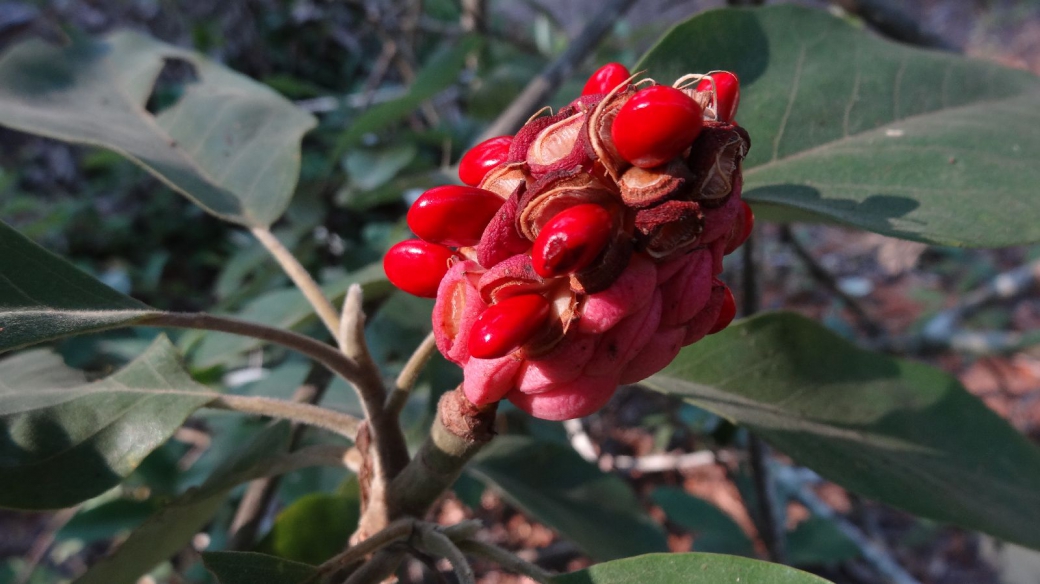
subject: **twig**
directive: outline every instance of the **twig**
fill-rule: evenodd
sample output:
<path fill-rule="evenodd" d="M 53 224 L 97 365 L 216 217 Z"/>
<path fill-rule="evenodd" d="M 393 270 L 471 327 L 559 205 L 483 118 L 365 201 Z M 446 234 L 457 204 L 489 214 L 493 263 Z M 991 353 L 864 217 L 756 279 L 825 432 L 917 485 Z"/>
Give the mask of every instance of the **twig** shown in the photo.
<path fill-rule="evenodd" d="M 771 468 L 768 462 L 768 447 L 759 437 L 749 433 L 749 454 L 753 480 L 757 501 L 758 509 L 759 531 L 768 553 L 771 561 L 779 563 L 786 563 L 786 554 L 784 523 L 782 516 L 782 507 L 775 498 Z"/>
<path fill-rule="evenodd" d="M 14 582 L 18 584 L 25 584 L 29 582 L 36 568 L 47 554 L 53 544 L 57 534 L 77 513 L 80 508 L 79 505 L 57 511 L 49 518 L 42 532 L 33 543 L 25 558 L 25 562 Z"/>
<path fill-rule="evenodd" d="M 267 228 L 256 227 L 251 229 L 252 233 L 270 253 L 281 266 L 285 272 L 304 295 L 331 334 L 335 337 L 338 329 L 339 320 L 336 310 L 307 270 L 302 266 L 296 258 Z"/>
<path fill-rule="evenodd" d="M 635 0 L 607 0 L 597 14 L 588 21 L 580 33 L 569 45 L 565 52 L 546 67 L 538 76 L 531 80 L 525 89 L 499 117 L 484 132 L 477 142 L 499 135 L 512 134 L 542 105 L 553 92 L 593 50 L 616 22 L 634 4 Z"/>
<path fill-rule="evenodd" d="M 169 327 L 208 330 L 247 336 L 278 344 L 301 353 L 319 362 L 356 387 L 365 377 L 357 363 L 333 347 L 312 338 L 290 331 L 234 318 L 203 313 L 160 313 L 144 317 L 133 324 L 141 326 Z"/>
<path fill-rule="evenodd" d="M 651 473 L 666 472 L 678 470 L 683 470 L 708 466 L 718 463 L 721 458 L 714 452 L 707 449 L 695 452 L 685 453 L 673 453 L 645 455 L 636 457 L 621 455 L 617 456 L 605 455 L 600 465 L 616 470 L 626 472 Z"/>
<path fill-rule="evenodd" d="M 334 432 L 353 441 L 361 422 L 356 417 L 326 408 L 279 399 L 255 396 L 244 396 L 227 394 L 216 397 L 207 407 L 278 418 L 318 427 Z"/>
<path fill-rule="evenodd" d="M 913 18 L 908 15 L 897 5 L 889 0 L 831 0 L 836 4 L 849 13 L 858 16 L 887 37 L 909 44 L 951 51 L 959 51 L 959 48 L 933 32 L 926 30 Z"/>
<path fill-rule="evenodd" d="M 406 518 L 393 522 L 381 531 L 358 543 L 323 563 L 318 567 L 315 579 L 332 574 L 350 566 L 362 560 L 367 556 L 383 548 L 392 543 L 411 537 L 416 523 L 413 518 Z"/>
<path fill-rule="evenodd" d="M 824 286 L 831 294 L 839 299 L 849 310 L 861 328 L 871 337 L 875 338 L 885 336 L 886 332 L 876 319 L 870 316 L 860 303 L 839 286 L 834 276 L 816 260 L 794 235 L 789 225 L 782 225 L 781 230 L 781 240 L 786 243 L 805 265 L 813 279 Z"/>
<path fill-rule="evenodd" d="M 907 572 L 883 549 L 874 543 L 856 526 L 829 506 L 799 480 L 795 469 L 778 465 L 773 471 L 777 481 L 783 485 L 784 490 L 806 507 L 816 516 L 830 521 L 859 548 L 864 559 L 882 576 L 892 584 L 921 584 Z"/>
<path fill-rule="evenodd" d="M 378 367 L 371 357 L 364 334 L 365 317 L 362 310 L 363 296 L 361 286 L 353 283 L 349 288 L 344 303 L 344 308 L 337 334 L 338 341 L 345 355 L 358 365 L 362 378 L 357 384 L 368 418 L 373 419 L 380 416 L 384 408 L 386 393 Z"/>
<path fill-rule="evenodd" d="M 252 548 L 262 523 L 268 515 L 281 481 L 282 474 L 251 481 L 239 504 L 229 530 L 229 540 L 227 547 L 232 550 L 243 550 Z M 320 402 L 332 378 L 331 374 L 321 366 L 313 365 L 304 383 L 297 389 L 292 398 L 294 402 L 315 405 Z M 308 426 L 301 424 L 294 424 L 288 448 L 289 452 L 295 451 L 300 445 Z"/>
<path fill-rule="evenodd" d="M 363 564 L 347 578 L 344 584 L 370 584 L 381 582 L 391 576 L 406 556 L 405 550 L 395 549 L 401 546 L 394 545 L 383 549 L 376 553 L 371 560 Z"/>
<path fill-rule="evenodd" d="M 397 377 L 394 388 L 387 399 L 385 409 L 388 416 L 399 416 L 404 407 L 419 376 L 436 349 L 436 340 L 434 334 L 430 333 L 415 350 Z"/>
<path fill-rule="evenodd" d="M 581 418 L 563 421 L 564 428 L 568 435 L 571 446 L 582 458 L 589 462 L 598 463 L 600 458 L 594 443 L 586 431 Z"/>
<path fill-rule="evenodd" d="M 524 560 L 506 550 L 492 544 L 471 539 L 467 539 L 458 542 L 459 549 L 476 556 L 485 558 L 498 564 L 506 570 L 526 576 L 542 584 L 548 584 L 551 580 L 552 576 L 549 572 L 534 564 Z"/>
<path fill-rule="evenodd" d="M 471 566 L 457 545 L 435 526 L 430 524 L 420 524 L 417 529 L 418 535 L 415 545 L 422 550 L 446 559 L 451 563 L 460 584 L 476 584 L 475 577 Z"/>

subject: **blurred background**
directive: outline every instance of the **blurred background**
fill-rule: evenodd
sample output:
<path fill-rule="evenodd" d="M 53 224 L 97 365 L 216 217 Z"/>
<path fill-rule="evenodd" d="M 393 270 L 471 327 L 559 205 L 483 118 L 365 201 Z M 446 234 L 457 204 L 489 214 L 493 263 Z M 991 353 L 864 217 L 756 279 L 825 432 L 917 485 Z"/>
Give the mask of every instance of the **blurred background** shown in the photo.
<path fill-rule="evenodd" d="M 412 197 L 444 181 L 458 158 L 540 72 L 563 76 L 543 102 L 558 107 L 579 93 L 587 75 L 608 60 L 630 65 L 675 22 L 727 2 L 660 0 L 617 1 L 481 0 L 43 0 L 23 2 L 0 1 L 0 50 L 33 35 L 98 34 L 127 27 L 205 54 L 278 90 L 318 116 L 321 125 L 305 138 L 300 188 L 276 233 L 324 283 L 367 267 L 406 232 L 401 219 Z M 795 309 L 860 342 L 931 362 L 956 375 L 976 395 L 1034 441 L 1040 440 L 1040 350 L 1020 334 L 1040 330 L 1040 299 L 1035 291 L 1040 267 L 1040 246 L 986 251 L 940 248 L 831 227 L 761 225 L 755 230 L 763 308 Z M 106 283 L 161 309 L 244 313 L 289 284 L 279 270 L 241 229 L 212 218 L 118 155 L 0 129 L 0 218 Z M 506 424 L 558 437 L 596 464 L 630 482 L 659 519 L 661 498 L 647 496 L 664 486 L 700 498 L 710 509 L 686 524 L 667 522 L 671 550 L 688 551 L 705 537 L 748 537 L 761 558 L 765 550 L 746 506 L 748 492 L 741 458 L 746 437 L 715 416 L 656 394 L 625 388 L 599 416 L 559 428 L 506 411 Z M 154 495 L 169 496 L 204 474 L 213 450 L 233 448 L 234 431 L 206 418 L 194 419 L 129 482 L 118 502 L 85 519 L 83 510 L 41 515 L 0 511 L 0 582 L 61 582 L 81 572 L 156 506 Z M 802 1 L 844 15 L 862 26 L 913 44 L 950 50 L 1040 74 L 1040 2 L 998 0 Z M 929 522 L 855 497 L 823 482 L 813 488 L 820 499 L 924 584 L 1040 584 L 1040 553 L 996 543 L 988 537 Z M 472 516 L 487 521 L 493 541 L 561 571 L 589 564 L 580 551 L 481 486 L 464 484 L 437 511 L 445 522 Z M 836 523 L 793 501 L 785 509 L 789 562 L 839 582 L 882 582 Z M 198 379 L 237 390 L 289 394 L 308 372 L 305 364 L 281 353 L 231 349 L 188 361 Z M 426 333 L 428 302 L 386 293 L 371 298 L 372 347 L 386 369 L 392 372 Z M 102 375 L 135 356 L 155 332 L 130 332 L 72 339 L 57 347 L 70 365 Z M 284 485 L 277 505 L 287 506 L 314 490 L 334 490 L 346 477 L 305 473 Z M 438 390 L 457 384 L 459 373 L 445 362 L 435 362 L 426 378 L 426 398 L 411 406 L 421 421 Z M 973 298 L 978 300 L 926 350 L 901 343 Z M 173 102 L 190 72 L 171 67 L 163 73 L 149 107 Z M 180 570 L 190 563 L 190 552 L 149 578 L 172 582 L 205 580 L 204 572 Z M 1003 275 L 1017 283 L 1011 295 L 990 294 L 988 284 Z M 483 583 L 522 581 L 478 565 Z M 739 283 L 743 257 L 728 257 L 726 281 Z M 438 582 L 416 565 L 412 580 Z M 608 24 L 600 35 L 587 26 L 598 18 Z M 475 57 L 459 50 L 483 42 Z M 181 338 L 184 346 L 218 340 Z M 589 49 L 567 55 L 577 43 Z"/>

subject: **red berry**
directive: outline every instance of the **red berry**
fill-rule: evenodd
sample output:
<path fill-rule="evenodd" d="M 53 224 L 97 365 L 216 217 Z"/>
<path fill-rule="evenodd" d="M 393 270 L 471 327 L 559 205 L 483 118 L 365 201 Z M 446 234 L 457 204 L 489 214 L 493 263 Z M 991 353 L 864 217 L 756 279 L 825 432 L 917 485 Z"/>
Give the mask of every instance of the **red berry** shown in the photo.
<path fill-rule="evenodd" d="M 608 93 L 624 82 L 629 79 L 631 75 L 627 68 L 619 63 L 608 63 L 599 68 L 590 76 L 583 89 L 581 95 L 603 94 Z"/>
<path fill-rule="evenodd" d="M 557 214 L 542 227 L 533 245 L 531 252 L 532 265 L 536 273 L 547 278 L 570 274 L 582 270 L 598 257 L 609 241 L 613 231 L 613 224 L 611 216 L 602 206 L 590 203 L 577 205 L 566 209 Z"/>
<path fill-rule="evenodd" d="M 754 224 L 754 217 L 752 209 L 746 202 L 741 200 L 742 209 L 735 222 L 730 234 L 724 253 L 726 255 L 730 254 L 742 245 L 751 234 Z"/>
<path fill-rule="evenodd" d="M 526 294 L 511 297 L 492 305 L 478 317 L 471 330 L 468 347 L 473 357 L 487 359 L 502 357 L 514 351 L 528 341 L 542 328 L 549 316 L 551 304 L 546 298 L 537 294 Z"/>
<path fill-rule="evenodd" d="M 736 312 L 735 300 L 731 291 L 728 287 L 725 287 L 724 294 L 725 294 L 722 305 L 716 322 L 707 334 L 714 334 L 719 332 L 726 328 L 731 323 L 735 316 Z"/>
<path fill-rule="evenodd" d="M 618 112 L 611 128 L 611 135 L 618 153 L 627 161 L 641 168 L 652 168 L 663 164 L 674 158 L 693 143 L 700 131 L 703 123 L 701 108 L 693 99 L 677 89 L 661 85 L 656 85 L 635 93 Z"/>
<path fill-rule="evenodd" d="M 443 246 L 414 239 L 400 242 L 389 249 L 383 259 L 384 270 L 390 282 L 403 291 L 420 297 L 435 298 L 441 281 L 448 270 L 452 259 L 455 255 L 451 250 Z"/>
<path fill-rule="evenodd" d="M 732 122 L 736 114 L 739 104 L 739 81 L 736 75 L 726 70 L 708 75 L 713 79 L 717 95 L 717 114 L 720 121 Z M 712 83 L 706 79 L 700 81 L 696 88 L 697 91 L 710 91 Z"/>
<path fill-rule="evenodd" d="M 463 155 L 459 163 L 459 176 L 462 182 L 470 186 L 479 186 L 488 172 L 506 161 L 513 138 L 512 136 L 498 136 L 484 141 L 476 145 Z"/>
<path fill-rule="evenodd" d="M 449 185 L 434 188 L 427 191 L 414 203 L 407 215 L 407 222 L 411 230 L 420 238 L 427 241 L 453 247 L 471 246 L 478 243 L 485 228 L 505 201 L 496 194 L 476 187 Z"/>

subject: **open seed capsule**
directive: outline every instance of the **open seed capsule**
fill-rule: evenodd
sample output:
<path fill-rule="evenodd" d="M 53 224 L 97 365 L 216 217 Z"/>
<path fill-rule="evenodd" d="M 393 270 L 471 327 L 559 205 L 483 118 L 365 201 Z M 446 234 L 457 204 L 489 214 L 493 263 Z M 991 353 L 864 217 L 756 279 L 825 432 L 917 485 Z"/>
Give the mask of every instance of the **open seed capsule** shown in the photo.
<path fill-rule="evenodd" d="M 462 158 L 459 163 L 459 176 L 464 184 L 475 187 L 480 185 L 486 175 L 494 168 L 504 163 L 508 159 L 509 149 L 513 139 L 513 136 L 498 136 L 484 141 L 471 148 Z"/>
<path fill-rule="evenodd" d="M 599 255 L 610 240 L 613 230 L 613 222 L 611 216 L 602 206 L 590 203 L 577 205 L 566 209 L 557 214 L 544 225 L 536 238 L 531 251 L 531 259 L 534 270 L 542 277 L 556 277 L 575 273 L 587 267 Z"/>
<path fill-rule="evenodd" d="M 732 122 L 736 114 L 739 104 L 739 81 L 736 75 L 727 71 L 720 71 L 709 75 L 714 81 L 717 103 L 717 116 L 720 121 Z M 711 91 L 712 82 L 704 78 L 698 84 L 696 88 L 698 92 Z"/>
<path fill-rule="evenodd" d="M 651 168 L 664 164 L 680 154 L 694 142 L 703 124 L 701 107 L 690 97 L 678 89 L 658 84 L 635 93 L 618 112 L 611 127 L 611 134 L 616 151 L 629 163 L 642 168 Z"/>
<path fill-rule="evenodd" d="M 581 94 L 583 96 L 588 95 L 608 93 L 616 87 L 629 79 L 631 75 L 625 66 L 618 63 L 611 62 L 604 65 L 592 74 L 586 83 Z"/>

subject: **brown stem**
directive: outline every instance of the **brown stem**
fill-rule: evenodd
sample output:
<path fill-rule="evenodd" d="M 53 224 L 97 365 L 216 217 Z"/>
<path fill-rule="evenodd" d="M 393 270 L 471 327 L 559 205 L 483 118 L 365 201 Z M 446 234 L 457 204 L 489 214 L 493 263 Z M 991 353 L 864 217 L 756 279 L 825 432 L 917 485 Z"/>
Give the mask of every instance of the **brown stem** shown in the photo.
<path fill-rule="evenodd" d="M 394 416 L 399 416 L 404 407 L 417 380 L 422 370 L 433 354 L 436 349 L 436 341 L 434 336 L 431 332 L 410 357 L 396 379 L 395 387 L 388 398 L 385 407 L 387 415 Z"/>

